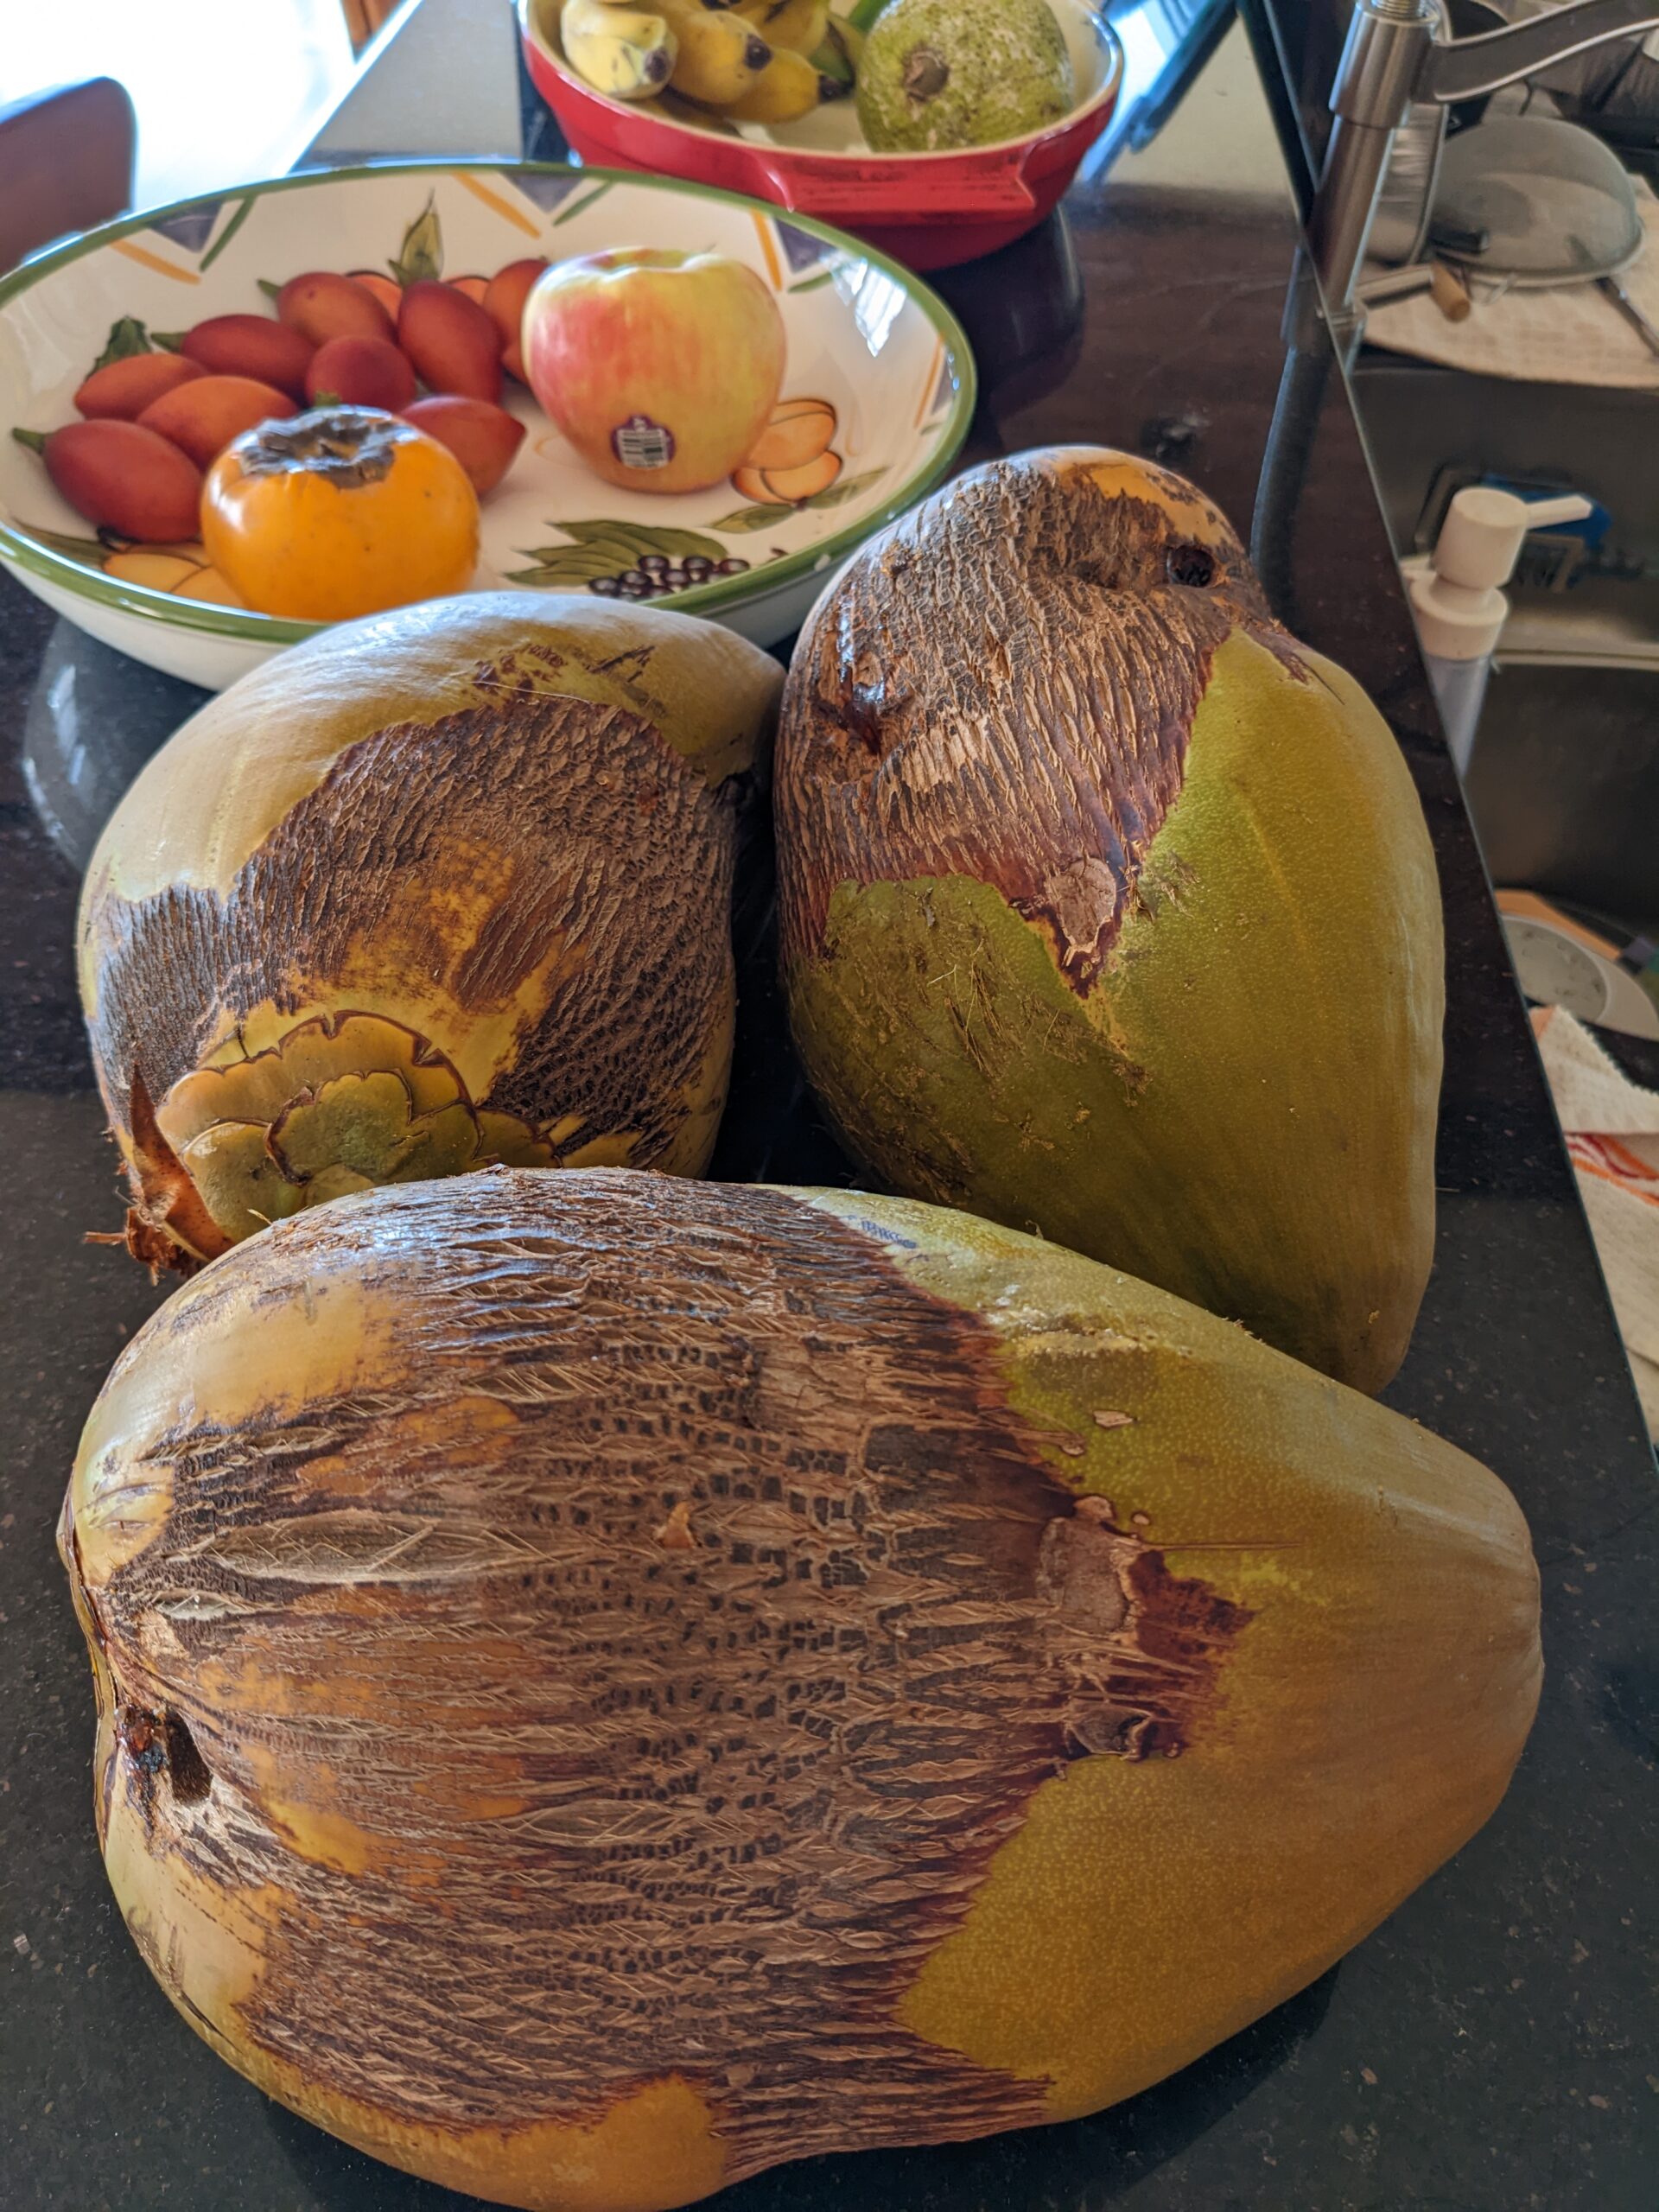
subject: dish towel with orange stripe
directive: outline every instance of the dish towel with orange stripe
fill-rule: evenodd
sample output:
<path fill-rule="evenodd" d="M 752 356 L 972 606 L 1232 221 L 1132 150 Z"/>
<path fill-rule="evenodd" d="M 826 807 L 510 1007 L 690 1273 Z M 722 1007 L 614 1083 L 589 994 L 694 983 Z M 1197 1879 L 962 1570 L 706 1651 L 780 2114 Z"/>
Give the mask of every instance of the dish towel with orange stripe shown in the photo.
<path fill-rule="evenodd" d="M 1578 1020 L 1559 1008 L 1538 1008 L 1532 1016 L 1549 1084 L 1651 1434 L 1659 1441 L 1659 1094 L 1631 1084 Z"/>

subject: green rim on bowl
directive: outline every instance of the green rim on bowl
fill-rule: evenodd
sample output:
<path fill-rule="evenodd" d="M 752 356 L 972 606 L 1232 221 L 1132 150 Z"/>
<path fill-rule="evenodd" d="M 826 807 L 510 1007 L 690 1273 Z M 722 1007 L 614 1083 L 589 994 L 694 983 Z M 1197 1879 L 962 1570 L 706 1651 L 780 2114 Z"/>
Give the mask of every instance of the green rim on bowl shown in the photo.
<path fill-rule="evenodd" d="M 676 592 L 672 611 L 713 617 L 726 608 L 756 602 L 810 574 L 829 569 L 926 494 L 949 468 L 965 440 L 976 402 L 976 371 L 965 331 L 943 300 L 915 273 L 848 232 L 753 198 L 683 180 L 631 171 L 486 158 L 385 161 L 300 173 L 235 188 L 243 200 L 362 177 L 486 172 L 504 176 L 560 176 L 681 194 L 736 207 L 817 238 L 849 256 L 879 267 L 904 288 L 942 340 L 953 368 L 956 392 L 929 459 L 882 505 L 857 524 L 744 575 Z M 333 626 L 206 606 L 143 585 L 114 581 L 0 520 L 0 558 L 92 601 L 188 631 L 274 645 L 299 642 Z M 105 225 L 23 264 L 0 281 L 0 308 L 41 278 L 107 245 L 224 200 L 224 191 L 199 195 Z"/>

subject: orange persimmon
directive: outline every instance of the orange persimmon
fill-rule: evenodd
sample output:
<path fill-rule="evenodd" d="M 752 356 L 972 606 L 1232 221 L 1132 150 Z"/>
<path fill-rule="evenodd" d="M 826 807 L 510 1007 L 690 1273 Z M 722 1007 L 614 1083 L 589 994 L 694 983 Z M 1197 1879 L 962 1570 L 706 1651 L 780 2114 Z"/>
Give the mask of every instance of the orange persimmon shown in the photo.
<path fill-rule="evenodd" d="M 369 408 L 331 407 L 258 426 L 228 447 L 208 472 L 200 499 L 201 537 L 212 563 L 254 610 L 292 619 L 334 621 L 464 590 L 472 579 L 478 556 L 479 508 L 474 488 L 456 457 L 439 442 L 393 416 Z"/>

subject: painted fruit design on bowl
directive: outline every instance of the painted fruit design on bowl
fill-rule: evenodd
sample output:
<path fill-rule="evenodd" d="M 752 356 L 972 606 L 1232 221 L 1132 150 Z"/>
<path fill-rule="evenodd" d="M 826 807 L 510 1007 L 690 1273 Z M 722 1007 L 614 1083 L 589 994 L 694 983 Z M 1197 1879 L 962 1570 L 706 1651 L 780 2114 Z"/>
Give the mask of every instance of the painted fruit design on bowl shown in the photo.
<path fill-rule="evenodd" d="M 753 564 L 707 532 L 596 518 L 548 523 L 563 540 L 524 551 L 534 565 L 510 575 L 509 582 L 543 588 L 588 590 L 600 596 L 639 601 L 663 598 L 748 573 Z M 773 528 L 784 512 L 833 508 L 861 495 L 880 479 L 881 470 L 847 477 L 843 458 L 832 448 L 840 425 L 834 404 L 818 396 L 781 400 L 747 460 L 734 473 L 730 481 L 747 503 L 709 526 L 727 538 Z"/>

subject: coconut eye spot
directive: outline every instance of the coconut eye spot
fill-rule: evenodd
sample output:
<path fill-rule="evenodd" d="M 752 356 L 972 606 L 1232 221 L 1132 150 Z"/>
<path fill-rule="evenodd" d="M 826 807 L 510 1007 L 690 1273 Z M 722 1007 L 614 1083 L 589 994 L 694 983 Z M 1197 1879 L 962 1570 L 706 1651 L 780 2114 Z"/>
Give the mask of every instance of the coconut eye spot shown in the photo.
<path fill-rule="evenodd" d="M 212 1784 L 212 1775 L 187 1725 L 181 1715 L 169 1711 L 163 1717 L 162 1731 L 167 1768 L 175 1800 L 181 1803 L 199 1803 L 208 1796 Z"/>
<path fill-rule="evenodd" d="M 1216 581 L 1217 565 L 1214 555 L 1208 548 L 1189 540 L 1171 545 L 1166 553 L 1166 572 L 1171 585 L 1190 588 L 1206 588 Z"/>
<path fill-rule="evenodd" d="M 116 1723 L 117 1739 L 146 1789 L 165 1774 L 176 1803 L 198 1804 L 209 1796 L 213 1777 L 183 1718 L 173 1711 L 155 1712 L 125 1701 L 118 1709 Z"/>

